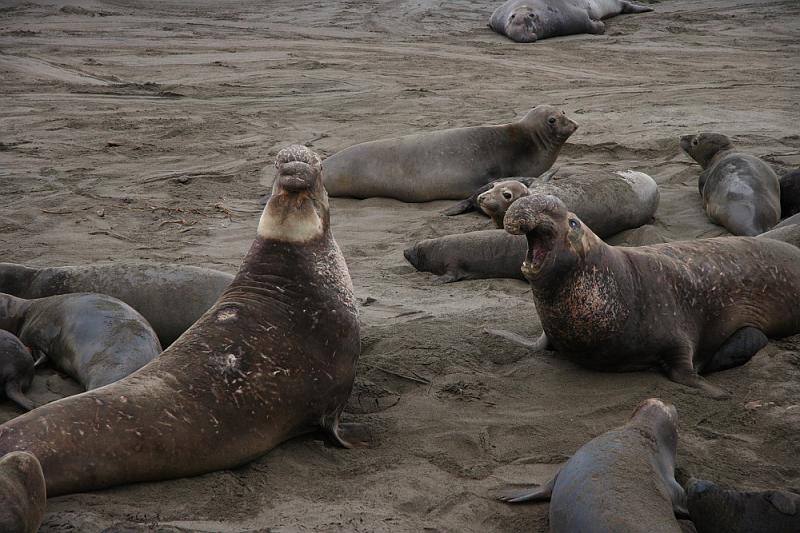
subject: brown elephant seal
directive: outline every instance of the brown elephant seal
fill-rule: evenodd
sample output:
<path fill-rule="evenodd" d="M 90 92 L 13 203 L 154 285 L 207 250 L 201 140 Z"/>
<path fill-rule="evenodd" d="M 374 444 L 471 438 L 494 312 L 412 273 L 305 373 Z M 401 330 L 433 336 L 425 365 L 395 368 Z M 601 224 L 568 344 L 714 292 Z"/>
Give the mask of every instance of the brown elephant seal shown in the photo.
<path fill-rule="evenodd" d="M 800 495 L 785 491 L 772 490 L 752 491 L 740 491 L 723 488 L 709 481 L 692 479 L 687 483 L 687 504 L 693 522 L 699 533 L 795 533 L 800 531 Z"/>
<path fill-rule="evenodd" d="M 0 530 L 4 533 L 35 533 L 39 528 L 43 519 L 46 505 L 46 489 L 42 469 L 35 456 L 25 452 L 11 452 L 0 457 Z"/>
<path fill-rule="evenodd" d="M 509 0 L 495 9 L 490 18 L 489 27 L 498 33 L 518 43 L 530 43 L 552 37 L 582 33 L 601 34 L 605 32 L 605 24 L 600 20 L 622 14 L 651 12 L 652 8 L 624 0 Z"/>
<path fill-rule="evenodd" d="M 558 172 L 558 168 L 552 168 L 538 177 L 534 178 L 530 177 L 516 177 L 508 179 L 501 179 L 495 180 L 481 187 L 472 193 L 469 198 L 465 199 L 442 211 L 442 214 L 449 216 L 454 216 L 469 212 L 476 211 L 486 216 L 489 216 L 478 203 L 478 198 L 485 192 L 491 189 L 497 184 L 503 182 L 510 182 L 509 194 L 522 194 L 522 187 L 526 190 L 534 181 L 547 182 Z"/>
<path fill-rule="evenodd" d="M 118 261 L 113 263 L 37 268 L 11 263 L 0 263 L 0 292 L 26 299 L 33 299 L 68 293 L 96 293 L 105 294 L 121 300 L 135 309 L 148 321 L 158 335 L 162 346 L 168 346 L 213 305 L 234 277 L 230 274 L 211 269 L 180 265 Z"/>
<path fill-rule="evenodd" d="M 800 212 L 800 169 L 795 169 L 782 176 L 779 180 L 780 185 L 781 213 L 781 217 L 790 217 Z"/>
<path fill-rule="evenodd" d="M 508 487 L 501 491 L 498 499 L 510 503 L 550 500 L 549 525 L 551 533 L 598 532 L 632 533 L 636 532 L 679 533 L 683 530 L 675 516 L 687 517 L 685 492 L 674 478 L 677 444 L 677 412 L 675 407 L 653 398 L 644 401 L 636 409 L 627 423 L 618 428 L 607 431 L 585 444 L 560 468 L 555 477 L 543 486 Z"/>
<path fill-rule="evenodd" d="M 351 446 L 352 427 L 343 427 L 338 420 L 352 388 L 360 346 L 358 317 L 347 267 L 330 230 L 328 200 L 321 178 L 321 161 L 315 153 L 300 145 L 280 150 L 273 193 L 261 216 L 254 242 L 235 277 L 220 299 L 188 330 L 160 356 L 131 376 L 105 387 L 50 403 L 0 426 L 0 454 L 20 449 L 34 454 L 42 465 L 50 496 L 137 482 L 191 476 L 246 464 L 290 438 L 321 427 L 341 446 Z"/>
<path fill-rule="evenodd" d="M 331 196 L 346 196 L 358 198 L 387 197 L 407 202 L 424 202 L 436 200 L 465 199 L 475 190 L 492 180 L 512 176 L 538 176 L 552 166 L 563 144 L 579 126 L 562 111 L 550 105 L 540 105 L 533 108 L 520 120 L 507 124 L 449 129 L 357 144 L 335 154 L 325 160 L 325 186 Z"/>
<path fill-rule="evenodd" d="M 27 411 L 36 408 L 35 403 L 25 396 L 24 392 L 30 388 L 34 375 L 34 361 L 30 350 L 14 335 L 7 331 L 0 329 L 0 389 L 4 392 L 6 397 L 14 402 Z"/>
<path fill-rule="evenodd" d="M 682 149 L 703 168 L 698 183 L 705 210 L 712 221 L 724 227 L 734 235 L 755 236 L 772 228 L 781 219 L 780 186 L 777 176 L 771 167 L 757 157 L 737 151 L 728 137 L 717 133 L 701 133 L 697 135 L 686 135 L 681 137 L 680 144 Z"/>
<path fill-rule="evenodd" d="M 37 299 L 27 300 L 0 293 L 0 329 L 12 332 L 42 360 L 46 358 L 57 368 L 76 380 L 88 390 L 104 386 L 126 377 L 156 358 L 162 350 L 156 334 L 141 314 L 120 300 L 103 294 L 87 293 L 64 294 Z"/>
<path fill-rule="evenodd" d="M 728 394 L 701 378 L 697 372 L 707 373 L 743 365 L 772 339 L 800 333 L 800 249 L 772 239 L 723 237 L 628 248 L 608 246 L 555 196 L 531 195 L 515 202 L 505 216 L 505 228 L 510 234 L 527 236 L 528 251 L 521 269 L 530 286 L 548 344 L 585 367 L 605 371 L 634 371 L 660 366 L 673 381 L 704 390 L 717 398 Z"/>

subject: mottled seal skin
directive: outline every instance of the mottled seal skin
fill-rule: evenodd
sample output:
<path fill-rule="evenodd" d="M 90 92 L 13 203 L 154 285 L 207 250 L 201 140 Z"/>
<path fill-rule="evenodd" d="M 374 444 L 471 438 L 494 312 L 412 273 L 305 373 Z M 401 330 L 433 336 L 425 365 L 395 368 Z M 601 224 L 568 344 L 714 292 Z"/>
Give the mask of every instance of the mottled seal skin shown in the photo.
<path fill-rule="evenodd" d="M 483 210 L 478 201 L 479 197 L 488 190 L 493 189 L 495 185 L 504 182 L 512 182 L 509 192 L 513 195 L 516 191 L 523 195 L 521 187 L 528 188 L 534 181 L 545 182 L 550 181 L 554 175 L 558 172 L 559 168 L 553 168 L 537 177 L 516 177 L 508 179 L 501 179 L 495 180 L 479 188 L 471 194 L 469 198 L 465 199 L 442 211 L 442 214 L 449 216 L 454 216 L 469 212 L 476 211 L 488 217 L 489 215 Z"/>
<path fill-rule="evenodd" d="M 686 135 L 681 137 L 680 144 L 682 149 L 704 169 L 699 176 L 698 184 L 705 210 L 712 221 L 724 227 L 734 235 L 755 236 L 772 228 L 781 219 L 780 186 L 777 176 L 770 166 L 757 157 L 737 151 L 728 137 L 717 133 L 701 133 L 697 135 Z"/>
<path fill-rule="evenodd" d="M 112 385 L 50 403 L 0 426 L 0 454 L 20 449 L 34 454 L 42 465 L 50 496 L 142 481 L 169 479 L 236 467 L 257 458 L 289 438 L 322 427 L 339 445 L 352 446 L 346 435 L 353 429 L 339 425 L 339 417 L 351 391 L 360 347 L 358 316 L 346 263 L 330 231 L 327 195 L 321 181 L 321 161 L 313 151 L 299 145 L 279 151 L 276 162 L 278 173 L 272 195 L 261 216 L 255 240 L 232 283 L 213 306 L 169 348 L 138 372 Z"/>
<path fill-rule="evenodd" d="M 156 332 L 162 345 L 167 346 L 173 342 L 206 311 L 210 308 L 233 279 L 233 275 L 211 269 L 173 264 L 159 264 L 119 261 L 113 263 L 37 268 L 11 263 L 0 263 L 0 292 L 26 299 L 32 299 L 68 293 L 101 293 L 117 298 L 135 309 L 144 316 Z"/>
<path fill-rule="evenodd" d="M 796 169 L 782 176 L 779 180 L 780 185 L 781 213 L 781 217 L 789 217 L 794 215 L 800 213 L 800 169 Z"/>
<path fill-rule="evenodd" d="M 800 332 L 800 248 L 771 239 L 724 237 L 628 248 L 610 246 L 602 242 L 560 199 L 549 195 L 532 195 L 516 201 L 505 215 L 505 228 L 510 234 L 527 236 L 528 249 L 522 270 L 530 286 L 548 344 L 585 367 L 605 371 L 633 371 L 660 366 L 673 381 L 701 389 L 717 398 L 728 394 L 697 375 L 743 365 L 772 338 L 779 338 Z"/>
<path fill-rule="evenodd" d="M 34 375 L 34 362 L 30 350 L 14 335 L 7 331 L 0 329 L 0 389 L 4 392 L 6 397 L 14 402 L 27 411 L 35 408 L 35 403 L 25 396 L 24 392 L 30 388 Z"/>
<path fill-rule="evenodd" d="M 602 434 L 581 447 L 561 468 L 553 479 L 541 487 L 532 486 L 526 487 L 510 486 L 501 491 L 498 499 L 511 503 L 550 500 L 549 523 L 551 533 L 624 533 L 629 532 L 680 533 L 682 529 L 675 515 L 686 517 L 685 493 L 674 477 L 677 443 L 677 413 L 675 407 L 656 399 L 648 399 L 641 403 L 625 425 Z"/>
<path fill-rule="evenodd" d="M 605 33 L 605 24 L 600 20 L 621 14 L 650 12 L 652 8 L 624 0 L 509 0 L 494 10 L 488 27 L 518 43 L 530 43 L 547 38 L 581 33 L 600 34 Z"/>
<path fill-rule="evenodd" d="M 562 111 L 549 105 L 539 105 L 532 109 L 520 120 L 509 124 L 449 129 L 363 143 L 352 146 L 333 155 L 325 160 L 325 186 L 331 196 L 346 196 L 358 198 L 387 197 L 407 202 L 422 202 L 451 199 L 460 200 L 469 197 L 472 192 L 492 180 L 512 176 L 537 176 L 551 167 L 564 143 L 579 126 Z"/>
<path fill-rule="evenodd" d="M 699 533 L 795 533 L 800 531 L 800 495 L 784 491 L 773 490 L 753 491 L 741 491 L 724 489 L 709 481 L 691 479 L 687 485 L 687 502 L 691 517 Z"/>
<path fill-rule="evenodd" d="M 83 293 L 59 295 L 37 299 L 27 300 L 0 293 L 0 329 L 12 332 L 40 358 L 47 358 L 57 368 L 76 380 L 88 390 L 104 386 L 126 377 L 156 358 L 163 351 L 156 334 L 141 314 L 120 300 L 103 294 Z"/>
<path fill-rule="evenodd" d="M 44 515 L 46 504 L 46 489 L 42 469 L 35 456 L 25 452 L 11 452 L 0 457 L 0 530 L 4 533 L 34 533 L 38 530 Z"/>

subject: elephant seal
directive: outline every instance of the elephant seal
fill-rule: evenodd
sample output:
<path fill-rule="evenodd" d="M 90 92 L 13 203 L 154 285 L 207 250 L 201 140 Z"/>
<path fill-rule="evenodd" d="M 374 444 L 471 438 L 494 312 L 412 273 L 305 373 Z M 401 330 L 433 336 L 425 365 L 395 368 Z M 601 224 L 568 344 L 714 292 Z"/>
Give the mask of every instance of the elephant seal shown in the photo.
<path fill-rule="evenodd" d="M 800 212 L 800 169 L 796 169 L 784 175 L 779 180 L 780 185 L 781 213 L 781 217 L 790 217 Z"/>
<path fill-rule="evenodd" d="M 800 495 L 784 491 L 773 490 L 755 491 L 741 491 L 724 489 L 709 481 L 692 479 L 687 483 L 687 504 L 692 519 L 699 533 L 787 533 L 800 531 Z"/>
<path fill-rule="evenodd" d="M 41 462 L 50 496 L 137 482 L 192 476 L 246 464 L 290 438 L 322 427 L 337 444 L 350 448 L 355 429 L 338 421 L 352 388 L 360 345 L 358 315 L 346 263 L 331 233 L 328 200 L 321 178 L 321 158 L 304 146 L 290 146 L 277 154 L 277 176 L 271 197 L 259 221 L 256 238 L 235 277 L 218 301 L 160 356 L 134 374 L 108 386 L 50 403 L 0 426 L 0 454 L 20 449 L 32 453 Z"/>
<path fill-rule="evenodd" d="M 703 168 L 698 183 L 705 210 L 712 221 L 724 227 L 734 235 L 755 236 L 772 228 L 781 219 L 780 186 L 777 176 L 770 166 L 757 157 L 737 151 L 727 136 L 715 133 L 701 133 L 697 135 L 685 135 L 681 137 L 680 144 L 682 149 Z"/>
<path fill-rule="evenodd" d="M 505 228 L 511 235 L 526 235 L 528 250 L 521 270 L 531 286 L 535 304 L 548 344 L 585 367 L 606 371 L 635 371 L 660 366 L 674 382 L 702 389 L 717 399 L 728 394 L 700 377 L 697 372 L 708 373 L 742 365 L 768 343 L 768 337 L 777 338 L 800 333 L 800 249 L 772 239 L 722 237 L 627 248 L 610 246 L 601 241 L 560 199 L 550 195 L 532 195 L 516 201 L 506 213 Z"/>
<path fill-rule="evenodd" d="M 782 221 L 772 229 L 757 236 L 759 238 L 770 238 L 789 243 L 799 248 L 800 248 L 800 212 Z"/>
<path fill-rule="evenodd" d="M 35 456 L 25 452 L 11 452 L 0 457 L 0 530 L 4 533 L 35 533 L 39 528 L 43 519 L 46 505 L 46 489 L 42 469 Z"/>
<path fill-rule="evenodd" d="M 455 204 L 449 208 L 446 209 L 441 213 L 447 216 L 454 216 L 469 212 L 476 211 L 486 216 L 489 216 L 481 207 L 478 202 L 478 197 L 485 192 L 491 189 L 497 184 L 503 182 L 509 182 L 509 193 L 512 194 L 523 188 L 527 189 L 534 181 L 549 182 L 559 169 L 554 167 L 536 178 L 528 177 L 516 177 L 508 179 L 501 179 L 495 180 L 481 187 L 472 193 L 470 197 Z"/>
<path fill-rule="evenodd" d="M 610 430 L 593 439 L 583 446 L 560 468 L 555 477 L 543 486 L 508 487 L 500 492 L 498 499 L 510 503 L 550 500 L 549 525 L 551 533 L 596 532 L 639 532 L 680 533 L 682 529 L 675 516 L 688 517 L 685 491 L 674 478 L 677 443 L 677 412 L 674 406 L 653 398 L 644 401 L 636 409 L 627 423 L 618 428 Z"/>
<path fill-rule="evenodd" d="M 330 156 L 324 162 L 325 186 L 331 196 L 346 196 L 358 198 L 387 197 L 407 202 L 424 202 L 436 200 L 465 199 L 476 189 L 495 179 L 513 176 L 537 176 L 551 167 L 564 143 L 579 126 L 562 111 L 550 105 L 539 105 L 530 110 L 522 119 L 508 124 L 449 129 L 357 144 Z"/>
<path fill-rule="evenodd" d="M 64 294 L 37 299 L 27 300 L 0 293 L 0 328 L 15 334 L 41 360 L 48 358 L 54 366 L 76 380 L 88 390 L 104 386 L 126 377 L 156 358 L 162 351 L 156 334 L 144 318 L 131 307 L 120 300 L 103 294 L 87 293 Z"/>
<path fill-rule="evenodd" d="M 622 14 L 651 12 L 652 8 L 624 0 L 509 0 L 494 10 L 490 18 L 489 27 L 496 32 L 518 43 L 530 43 L 552 37 L 582 33 L 601 34 L 605 33 L 605 24 L 600 20 Z"/>
<path fill-rule="evenodd" d="M 34 376 L 34 361 L 30 350 L 14 335 L 7 331 L 0 329 L 0 390 L 4 391 L 6 397 L 14 402 L 27 411 L 36 408 L 35 404 L 23 394 L 30 387 Z"/>
<path fill-rule="evenodd" d="M 196 321 L 217 299 L 233 279 L 233 275 L 211 269 L 173 264 L 159 264 L 120 261 L 112 263 L 102 263 L 87 265 L 35 268 L 12 263 L 0 263 L 0 292 L 26 299 L 32 299 L 68 293 L 101 293 L 117 298 L 134 308 L 148 321 L 158 335 L 162 346 L 168 346 Z"/>

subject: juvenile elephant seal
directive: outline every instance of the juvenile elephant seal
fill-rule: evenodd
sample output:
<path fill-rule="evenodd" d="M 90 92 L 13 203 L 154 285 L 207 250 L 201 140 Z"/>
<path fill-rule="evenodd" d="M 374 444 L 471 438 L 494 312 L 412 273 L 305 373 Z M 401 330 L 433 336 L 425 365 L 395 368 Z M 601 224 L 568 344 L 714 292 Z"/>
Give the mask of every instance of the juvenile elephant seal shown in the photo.
<path fill-rule="evenodd" d="M 30 350 L 12 333 L 0 329 L 0 386 L 8 399 L 12 400 L 25 410 L 35 409 L 35 404 L 23 394 L 30 387 L 34 374 L 34 362 Z"/>
<path fill-rule="evenodd" d="M 800 212 L 800 169 L 796 169 L 786 174 L 779 179 L 780 186 L 781 212 L 781 217 L 790 217 Z"/>
<path fill-rule="evenodd" d="M 711 482 L 703 480 L 691 479 L 687 486 L 687 502 L 691 517 L 699 533 L 790 533 L 800 531 L 800 496 L 786 491 L 769 490 L 761 491 L 741 491 L 724 489 Z"/>
<path fill-rule="evenodd" d="M 531 110 L 520 120 L 509 124 L 449 129 L 357 144 L 335 154 L 325 160 L 325 186 L 331 196 L 346 196 L 358 198 L 387 197 L 407 202 L 422 202 L 451 199 L 465 199 L 476 189 L 495 179 L 513 176 L 537 176 L 551 167 L 564 143 L 579 126 L 563 112 L 549 105 L 538 105 Z"/>
<path fill-rule="evenodd" d="M 26 299 L 32 299 L 68 293 L 101 293 L 117 298 L 134 308 L 147 320 L 156 332 L 163 346 L 168 346 L 201 316 L 217 299 L 234 278 L 231 274 L 205 268 L 172 264 L 156 264 L 120 261 L 112 263 L 102 263 L 87 265 L 35 268 L 12 263 L 0 263 L 0 292 Z"/>
<path fill-rule="evenodd" d="M 44 515 L 46 504 L 46 489 L 42 469 L 35 456 L 25 452 L 11 452 L 0 457 L 0 530 L 4 533 L 34 533 L 38 530 Z"/>
<path fill-rule="evenodd" d="M 625 425 L 606 432 L 585 444 L 562 466 L 554 478 L 542 486 L 508 487 L 501 492 L 499 499 L 509 503 L 550 500 L 549 524 L 551 533 L 600 532 L 630 533 L 635 532 L 681 533 L 682 529 L 675 516 L 687 517 L 685 493 L 674 477 L 677 443 L 677 413 L 676 408 L 657 399 L 648 399 L 641 403 Z"/>
<path fill-rule="evenodd" d="M 729 138 L 721 134 L 713 133 L 701 133 L 697 135 L 686 135 L 681 137 L 680 145 L 683 150 L 703 168 L 698 183 L 705 210 L 712 221 L 724 227 L 734 235 L 755 236 L 772 228 L 781 218 L 781 197 L 779 180 L 770 166 L 755 156 L 736 151 Z"/>
<path fill-rule="evenodd" d="M 800 249 L 772 239 L 725 237 L 627 248 L 610 246 L 604 243 L 554 195 L 524 197 L 513 204 L 505 216 L 505 228 L 510 234 L 527 236 L 528 250 L 521 270 L 531 286 L 535 304 L 548 344 L 586 367 L 606 371 L 633 371 L 660 366 L 673 381 L 704 390 L 717 398 L 728 394 L 698 376 L 698 372 L 713 372 L 744 364 L 772 338 L 800 333 Z"/>
<path fill-rule="evenodd" d="M 50 403 L 0 426 L 0 454 L 19 449 L 33 453 L 42 464 L 49 496 L 145 481 L 191 476 L 241 465 L 260 456 L 291 437 L 323 427 L 337 444 L 349 447 L 353 428 L 339 425 L 339 416 L 351 392 L 360 345 L 358 316 L 346 263 L 331 233 L 327 196 L 321 180 L 321 161 L 315 153 L 300 145 L 280 150 L 276 162 L 278 173 L 271 197 L 262 214 L 254 242 L 232 283 L 217 301 L 190 329 L 153 361 L 129 377 L 108 386 Z"/>
<path fill-rule="evenodd" d="M 605 32 L 605 24 L 600 20 L 621 14 L 650 12 L 652 8 L 624 0 L 508 0 L 494 11 L 490 18 L 489 27 L 498 33 L 520 43 L 529 43 L 552 37 L 582 33 L 601 34 Z"/>
<path fill-rule="evenodd" d="M 481 187 L 472 193 L 470 197 L 455 204 L 449 208 L 446 209 L 441 213 L 447 216 L 454 216 L 469 212 L 476 211 L 486 216 L 489 216 L 481 207 L 478 202 L 479 196 L 485 192 L 491 189 L 497 184 L 503 182 L 508 182 L 509 193 L 514 194 L 517 190 L 526 189 L 535 181 L 546 182 L 550 181 L 557 172 L 559 168 L 553 168 L 536 178 L 528 177 L 516 177 L 508 179 L 503 179 L 495 180 Z"/>
<path fill-rule="evenodd" d="M 57 368 L 73 378 L 88 390 L 98 388 L 128 376 L 151 361 L 160 354 L 162 350 L 156 334 L 144 318 L 131 307 L 120 300 L 103 294 L 85 293 L 66 294 L 31 300 L 27 300 L 0 293 L 0 329 L 12 332 L 40 358 L 48 358 Z"/>

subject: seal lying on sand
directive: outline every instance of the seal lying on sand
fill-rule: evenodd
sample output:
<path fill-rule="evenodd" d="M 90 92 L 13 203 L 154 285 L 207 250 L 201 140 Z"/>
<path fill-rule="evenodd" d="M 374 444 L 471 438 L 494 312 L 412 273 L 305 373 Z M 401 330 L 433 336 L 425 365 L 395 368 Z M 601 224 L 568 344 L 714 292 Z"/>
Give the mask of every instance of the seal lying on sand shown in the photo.
<path fill-rule="evenodd" d="M 36 407 L 34 403 L 24 395 L 24 391 L 30 388 L 34 375 L 34 361 L 30 350 L 14 335 L 7 331 L 0 329 L 0 388 L 8 399 L 12 400 L 25 410 L 30 410 Z"/>
<path fill-rule="evenodd" d="M 0 530 L 4 533 L 34 533 L 38 530 L 43 518 L 46 506 L 46 495 L 45 482 L 40 464 L 34 456 L 25 452 L 12 452 L 0 457 Z"/>
<path fill-rule="evenodd" d="M 358 317 L 346 264 L 330 231 L 328 202 L 321 178 L 321 161 L 313 151 L 299 145 L 279 151 L 276 162 L 278 173 L 272 195 L 259 221 L 257 236 L 233 282 L 214 305 L 170 347 L 140 371 L 114 384 L 48 404 L 0 426 L 0 454 L 20 449 L 34 454 L 42 466 L 49 496 L 96 489 L 135 482 L 191 476 L 238 466 L 257 458 L 289 438 L 322 427 L 340 446 L 353 446 L 348 436 L 352 429 L 339 424 L 339 417 L 351 391 L 360 346 Z"/>
<path fill-rule="evenodd" d="M 512 205 L 505 217 L 505 228 L 510 234 L 527 236 L 528 250 L 521 270 L 531 285 L 534 301 L 549 345 L 587 367 L 605 371 L 633 371 L 660 366 L 673 381 L 704 390 L 717 398 L 728 394 L 698 376 L 698 372 L 713 372 L 744 364 L 772 338 L 800 333 L 800 249 L 772 239 L 724 237 L 629 248 L 608 246 L 554 195 L 524 197 Z"/>
<path fill-rule="evenodd" d="M 27 300 L 0 293 L 0 329 L 12 332 L 41 359 L 48 358 L 54 366 L 76 380 L 89 390 L 110 384 L 131 374 L 157 357 L 162 350 L 155 332 L 141 315 L 121 300 L 102 294 L 86 293 L 66 294 L 31 300 Z"/>
<path fill-rule="evenodd" d="M 779 179 L 780 186 L 781 208 L 781 217 L 789 217 L 800 212 L 800 169 L 796 169 L 786 174 Z"/>
<path fill-rule="evenodd" d="M 789 243 L 800 248 L 800 212 L 784 220 L 772 229 L 757 236 L 759 238 L 770 238 Z"/>
<path fill-rule="evenodd" d="M 346 196 L 358 198 L 387 197 L 407 202 L 422 202 L 451 199 L 465 199 L 476 189 L 495 179 L 513 176 L 537 176 L 551 167 L 564 143 L 578 127 L 564 112 L 548 105 L 538 105 L 531 110 L 520 120 L 509 124 L 449 129 L 357 144 L 335 154 L 325 160 L 325 186 L 331 196 Z"/>
<path fill-rule="evenodd" d="M 499 193 L 510 195 L 508 198 L 515 196 L 520 197 L 525 194 L 528 187 L 535 181 L 542 182 L 549 182 L 558 171 L 558 168 L 553 168 L 536 178 L 528 177 L 516 177 L 508 179 L 501 179 L 495 180 L 481 187 L 472 193 L 470 197 L 455 204 L 449 208 L 446 209 L 441 213 L 447 216 L 454 216 L 469 212 L 476 211 L 486 216 L 489 216 L 481 207 L 478 202 L 478 198 L 487 191 L 494 188 L 498 183 L 505 183 L 509 190 Z"/>
<path fill-rule="evenodd" d="M 652 8 L 624 0 L 508 0 L 494 11 L 490 18 L 489 27 L 516 42 L 529 43 L 552 37 L 582 33 L 601 34 L 605 32 L 605 24 L 600 20 L 621 14 L 651 12 Z"/>
<path fill-rule="evenodd" d="M 726 490 L 708 481 L 691 479 L 687 486 L 687 504 L 692 519 L 699 533 L 776 533 L 783 532 L 787 533 L 800 531 L 800 495 L 784 491 L 771 490 L 759 491 L 746 491 Z"/>
<path fill-rule="evenodd" d="M 550 500 L 549 515 L 550 531 L 554 533 L 595 532 L 682 532 L 675 515 L 686 517 L 685 493 L 674 477 L 677 442 L 677 413 L 675 407 L 656 399 L 648 399 L 641 403 L 625 425 L 606 432 L 585 444 L 560 469 L 554 478 L 541 487 L 506 487 L 498 498 L 509 503 Z"/>
<path fill-rule="evenodd" d="M 0 292 L 27 299 L 32 299 L 68 293 L 99 293 L 118 298 L 143 315 L 157 333 L 162 346 L 168 346 L 201 316 L 217 299 L 234 278 L 230 274 L 210 269 L 172 264 L 155 264 L 119 261 L 112 263 L 101 263 L 88 265 L 34 268 L 12 263 L 0 263 Z"/>
<path fill-rule="evenodd" d="M 781 219 L 781 196 L 779 180 L 770 166 L 755 156 L 736 151 L 730 140 L 725 135 L 714 133 L 703 133 L 696 135 L 682 135 L 680 142 L 681 148 L 703 168 L 698 183 L 705 210 L 712 221 L 724 227 L 734 235 L 755 236 L 772 228 Z"/>

